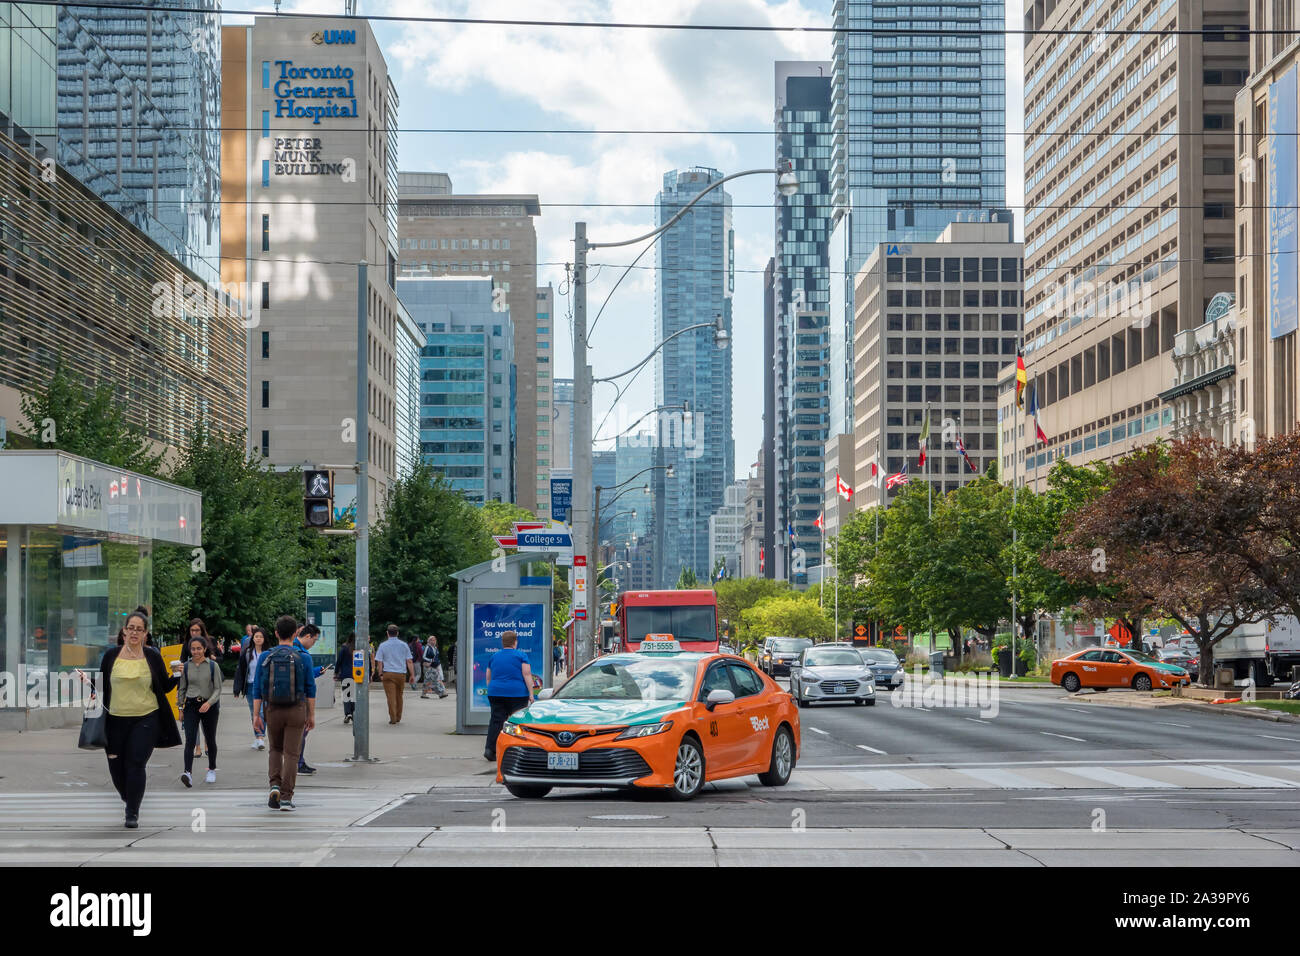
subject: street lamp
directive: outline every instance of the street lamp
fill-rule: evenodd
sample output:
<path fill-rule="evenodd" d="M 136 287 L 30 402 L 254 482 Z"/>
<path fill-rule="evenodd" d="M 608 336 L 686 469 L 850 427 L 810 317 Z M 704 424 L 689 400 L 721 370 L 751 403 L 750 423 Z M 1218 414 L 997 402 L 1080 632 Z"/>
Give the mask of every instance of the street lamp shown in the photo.
<path fill-rule="evenodd" d="M 575 254 L 573 284 L 574 423 L 573 430 L 573 467 L 575 482 L 572 505 L 572 532 L 574 541 L 585 542 L 592 540 L 596 516 L 591 496 L 592 454 L 592 396 L 593 378 L 590 366 L 587 317 L 587 256 L 592 249 L 619 247 L 657 238 L 677 223 L 705 196 L 729 181 L 750 175 L 769 175 L 777 177 L 776 187 L 781 196 L 788 198 L 798 191 L 798 180 L 787 162 L 781 168 L 749 170 L 722 177 L 710 184 L 662 225 L 641 236 L 617 242 L 595 243 L 587 241 L 586 222 L 575 222 Z M 593 622 L 589 619 L 574 621 L 574 647 L 576 664 L 585 664 L 593 655 Z M 715 321 L 715 344 L 723 348 L 729 335 L 719 335 L 718 330 L 723 331 L 720 319 Z M 634 261 L 617 280 L 614 289 L 630 271 Z"/>

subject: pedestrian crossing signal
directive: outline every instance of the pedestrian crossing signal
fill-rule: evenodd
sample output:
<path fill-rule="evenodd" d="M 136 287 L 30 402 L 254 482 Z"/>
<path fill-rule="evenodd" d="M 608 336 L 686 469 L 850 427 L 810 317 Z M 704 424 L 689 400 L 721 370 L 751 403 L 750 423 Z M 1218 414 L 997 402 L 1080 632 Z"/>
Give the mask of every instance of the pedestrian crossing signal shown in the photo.
<path fill-rule="evenodd" d="M 304 507 L 304 519 L 307 527 L 316 528 L 324 528 L 331 527 L 333 522 L 332 475 L 329 470 L 309 470 L 304 472 L 305 484 Z"/>

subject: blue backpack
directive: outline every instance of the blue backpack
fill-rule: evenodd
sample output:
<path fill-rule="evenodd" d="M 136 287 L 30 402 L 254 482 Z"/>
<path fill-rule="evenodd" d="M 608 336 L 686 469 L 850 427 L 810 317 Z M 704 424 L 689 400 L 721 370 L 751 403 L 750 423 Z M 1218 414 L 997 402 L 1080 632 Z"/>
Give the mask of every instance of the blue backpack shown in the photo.
<path fill-rule="evenodd" d="M 258 664 L 259 696 L 269 704 L 290 705 L 298 703 L 302 698 L 305 683 L 301 659 L 296 649 L 291 646 L 277 646 Z"/>

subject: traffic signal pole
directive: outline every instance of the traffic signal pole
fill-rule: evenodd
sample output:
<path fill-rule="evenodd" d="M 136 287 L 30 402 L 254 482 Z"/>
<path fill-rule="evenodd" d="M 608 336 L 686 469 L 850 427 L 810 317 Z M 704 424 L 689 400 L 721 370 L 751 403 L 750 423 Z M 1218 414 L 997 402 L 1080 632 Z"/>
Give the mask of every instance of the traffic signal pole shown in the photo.
<path fill-rule="evenodd" d="M 371 676 L 369 629 L 368 584 L 368 357 L 368 318 L 367 314 L 368 282 L 367 262 L 359 262 L 357 304 L 357 401 L 355 434 L 357 464 L 355 586 L 356 641 L 353 651 L 362 650 L 362 681 L 354 687 L 355 703 L 353 722 L 354 748 L 353 761 L 370 761 L 368 695 Z"/>

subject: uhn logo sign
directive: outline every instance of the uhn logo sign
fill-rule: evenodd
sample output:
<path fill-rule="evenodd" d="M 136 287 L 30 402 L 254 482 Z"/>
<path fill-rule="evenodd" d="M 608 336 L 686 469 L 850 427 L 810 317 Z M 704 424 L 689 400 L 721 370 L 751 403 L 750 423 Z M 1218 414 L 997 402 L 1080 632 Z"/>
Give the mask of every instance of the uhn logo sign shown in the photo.
<path fill-rule="evenodd" d="M 311 36 L 314 43 L 321 44 L 340 45 L 356 43 L 356 30 L 326 30 L 318 31 Z"/>

